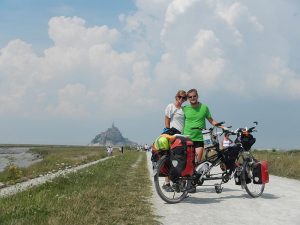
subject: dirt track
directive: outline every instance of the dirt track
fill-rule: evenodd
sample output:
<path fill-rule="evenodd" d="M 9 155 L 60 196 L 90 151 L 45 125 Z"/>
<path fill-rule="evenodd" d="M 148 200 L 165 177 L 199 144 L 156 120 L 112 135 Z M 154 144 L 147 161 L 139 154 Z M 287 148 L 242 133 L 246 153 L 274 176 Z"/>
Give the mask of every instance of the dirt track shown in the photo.
<path fill-rule="evenodd" d="M 300 181 L 274 176 L 270 176 L 270 182 L 266 186 L 263 195 L 259 198 L 252 199 L 240 186 L 235 185 L 233 179 L 228 183 L 223 185 L 224 188 L 221 194 L 216 193 L 214 187 L 197 187 L 197 193 L 191 194 L 183 201 L 177 204 L 167 204 L 158 196 L 153 185 L 153 196 L 152 200 L 156 210 L 156 214 L 161 217 L 160 221 L 165 225 L 216 225 L 238 224 L 247 225 L 258 225 L 262 224 L 279 225 L 293 225 L 300 224 Z M 151 161 L 150 160 L 150 155 L 148 152 L 148 165 L 151 180 L 153 181 Z"/>

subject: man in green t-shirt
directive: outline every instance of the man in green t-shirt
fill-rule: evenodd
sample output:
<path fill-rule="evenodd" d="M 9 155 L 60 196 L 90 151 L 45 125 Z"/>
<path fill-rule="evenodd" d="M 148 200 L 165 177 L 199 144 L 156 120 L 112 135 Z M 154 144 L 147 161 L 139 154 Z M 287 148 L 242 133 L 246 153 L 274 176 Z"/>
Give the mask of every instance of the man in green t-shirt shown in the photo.
<path fill-rule="evenodd" d="M 185 122 L 183 134 L 188 135 L 193 142 L 195 147 L 196 152 L 197 160 L 199 163 L 201 161 L 204 149 L 204 145 L 202 132 L 201 131 L 202 129 L 206 129 L 206 119 L 213 125 L 217 124 L 218 122 L 213 119 L 207 105 L 199 102 L 198 99 L 198 94 L 196 89 L 192 89 L 187 92 L 187 96 L 189 100 L 190 104 L 191 105 L 184 106 L 183 109 L 185 118 Z M 196 129 L 191 129 L 194 128 L 200 128 L 200 130 Z"/>

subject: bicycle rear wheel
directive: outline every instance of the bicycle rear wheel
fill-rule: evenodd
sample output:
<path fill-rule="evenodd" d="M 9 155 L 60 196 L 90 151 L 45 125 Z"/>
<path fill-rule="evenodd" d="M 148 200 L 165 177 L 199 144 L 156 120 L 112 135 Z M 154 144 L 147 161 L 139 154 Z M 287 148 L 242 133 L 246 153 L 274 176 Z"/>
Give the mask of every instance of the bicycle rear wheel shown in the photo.
<path fill-rule="evenodd" d="M 261 196 L 264 190 L 265 184 L 257 184 L 253 183 L 253 162 L 245 161 L 243 165 L 242 176 L 242 184 L 246 191 L 250 196 L 254 198 L 259 197 Z"/>
<path fill-rule="evenodd" d="M 164 185 L 166 180 L 165 179 L 169 177 L 170 170 L 170 166 L 169 159 L 165 154 L 158 162 L 156 166 L 156 168 L 154 168 L 154 180 L 155 188 L 157 193 L 160 197 L 162 199 L 166 202 L 171 204 L 180 202 L 181 201 L 187 196 L 186 183 L 187 183 L 183 178 L 179 178 L 179 181 L 176 183 L 179 184 L 179 190 L 174 190 L 172 181 L 170 181 L 170 187 L 167 189 L 162 187 Z"/>

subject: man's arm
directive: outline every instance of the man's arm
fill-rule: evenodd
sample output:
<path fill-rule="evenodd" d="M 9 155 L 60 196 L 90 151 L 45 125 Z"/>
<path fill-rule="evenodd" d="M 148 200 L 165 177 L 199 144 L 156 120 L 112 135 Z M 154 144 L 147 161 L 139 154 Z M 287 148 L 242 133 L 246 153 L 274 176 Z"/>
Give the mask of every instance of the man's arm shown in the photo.
<path fill-rule="evenodd" d="M 219 123 L 212 118 L 208 118 L 208 121 L 214 126 L 217 124 Z M 222 125 L 217 127 L 224 129 L 229 129 L 227 128 L 226 128 Z"/>
<path fill-rule="evenodd" d="M 219 123 L 212 118 L 208 118 L 208 120 L 214 127 L 215 125 L 215 124 Z"/>

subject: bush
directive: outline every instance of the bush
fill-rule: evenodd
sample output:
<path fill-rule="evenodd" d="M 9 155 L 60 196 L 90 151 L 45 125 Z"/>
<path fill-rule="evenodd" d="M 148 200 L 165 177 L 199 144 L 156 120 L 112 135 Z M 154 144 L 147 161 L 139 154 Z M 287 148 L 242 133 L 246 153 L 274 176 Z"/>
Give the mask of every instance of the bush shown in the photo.
<path fill-rule="evenodd" d="M 15 165 L 14 164 L 10 164 L 8 168 L 8 178 L 11 180 L 16 180 L 21 178 L 23 174 L 22 170 Z"/>

